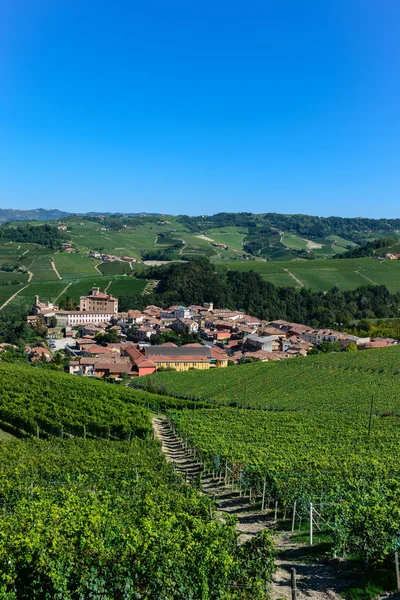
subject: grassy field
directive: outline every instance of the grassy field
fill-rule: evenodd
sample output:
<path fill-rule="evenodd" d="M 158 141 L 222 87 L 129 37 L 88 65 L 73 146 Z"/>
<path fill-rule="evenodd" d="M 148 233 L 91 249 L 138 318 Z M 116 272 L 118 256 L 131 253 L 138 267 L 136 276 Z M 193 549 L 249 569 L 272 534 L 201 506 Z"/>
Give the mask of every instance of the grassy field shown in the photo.
<path fill-rule="evenodd" d="M 60 299 L 69 296 L 77 302 L 79 301 L 80 296 L 88 294 L 93 286 L 100 287 L 101 291 L 107 290 L 107 292 L 112 294 L 117 297 L 121 295 L 133 294 L 134 295 L 142 293 L 146 284 L 146 280 L 124 277 L 101 276 L 97 275 L 96 277 L 77 280 L 72 283 L 61 297 Z"/>
<path fill-rule="evenodd" d="M 26 283 L 28 280 L 28 274 L 26 273 L 13 273 L 2 271 L 0 271 L 0 285 L 4 283 L 7 283 L 8 285 L 12 285 L 20 283 Z"/>
<path fill-rule="evenodd" d="M 53 268 L 51 262 L 53 255 L 49 256 L 39 256 L 35 258 L 33 262 L 29 266 L 29 271 L 33 274 L 33 278 L 36 281 L 41 280 L 43 281 L 58 280 L 59 278 Z"/>

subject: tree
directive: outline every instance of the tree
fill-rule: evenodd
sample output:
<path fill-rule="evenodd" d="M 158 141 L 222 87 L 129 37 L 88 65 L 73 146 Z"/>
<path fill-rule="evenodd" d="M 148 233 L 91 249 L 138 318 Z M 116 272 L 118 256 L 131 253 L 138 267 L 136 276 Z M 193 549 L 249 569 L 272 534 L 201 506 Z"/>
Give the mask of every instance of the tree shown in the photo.
<path fill-rule="evenodd" d="M 353 352 L 358 350 L 358 348 L 356 344 L 354 342 L 350 342 L 350 343 L 346 345 L 345 350 L 347 352 Z"/>
<path fill-rule="evenodd" d="M 49 328 L 53 328 L 57 327 L 57 320 L 55 316 L 54 316 L 50 318 Z"/>
<path fill-rule="evenodd" d="M 109 343 L 117 343 L 119 339 L 119 335 L 118 331 L 114 329 L 111 329 L 105 333 L 98 333 L 96 334 L 94 339 L 98 345 L 106 346 Z"/>

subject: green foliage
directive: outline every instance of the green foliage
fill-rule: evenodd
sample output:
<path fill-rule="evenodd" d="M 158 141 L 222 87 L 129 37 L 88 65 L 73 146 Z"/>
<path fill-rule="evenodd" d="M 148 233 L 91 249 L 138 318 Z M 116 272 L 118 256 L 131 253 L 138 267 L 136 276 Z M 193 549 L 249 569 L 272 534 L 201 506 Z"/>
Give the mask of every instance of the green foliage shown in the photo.
<path fill-rule="evenodd" d="M 0 238 L 1 238 L 15 242 L 28 243 L 32 243 L 42 245 L 52 249 L 59 249 L 64 238 L 61 232 L 55 227 L 48 224 L 35 226 L 25 225 L 10 226 L 12 225 L 3 225 L 0 229 Z"/>
<path fill-rule="evenodd" d="M 346 345 L 345 350 L 345 352 L 354 352 L 358 351 L 358 347 L 357 346 L 354 342 L 350 342 L 350 343 Z"/>
<path fill-rule="evenodd" d="M 344 253 L 336 255 L 336 258 L 344 259 L 351 258 L 357 258 L 373 256 L 375 255 L 377 250 L 386 249 L 394 245 L 399 241 L 398 238 L 378 238 L 378 239 L 371 241 L 365 243 L 359 247 L 353 248 Z"/>
<path fill-rule="evenodd" d="M 105 346 L 109 343 L 117 343 L 119 339 L 119 335 L 117 330 L 111 329 L 105 333 L 96 333 L 95 338 L 94 337 L 96 343 L 100 345 Z"/>
<path fill-rule="evenodd" d="M 255 495 L 260 495 L 264 489 L 268 497 L 275 500 L 286 514 L 296 499 L 298 512 L 305 520 L 309 512 L 309 502 L 312 501 L 333 530 L 334 551 L 338 553 L 355 552 L 370 564 L 378 564 L 393 554 L 400 538 L 400 510 L 397 499 L 400 492 L 400 475 L 397 452 L 400 436 L 396 419 L 374 417 L 372 431 L 368 433 L 369 415 L 324 410 L 322 405 L 318 411 L 277 411 L 273 412 L 225 408 L 190 411 L 169 412 L 169 417 L 175 429 L 189 446 L 197 448 L 197 454 L 209 470 L 221 471 L 227 461 L 237 485 L 244 489 L 252 488 Z"/>
<path fill-rule="evenodd" d="M 148 415 L 145 409 L 133 403 L 145 404 L 148 395 L 125 387 L 107 385 L 103 383 L 44 369 L 35 369 L 30 366 L 24 366 L 0 363 L 1 392 L 0 399 L 0 418 L 31 435 L 36 435 L 37 425 L 45 434 L 59 435 L 68 433 L 80 436 L 85 434 L 97 437 L 109 437 L 119 439 L 126 439 L 133 434 L 144 437 L 149 432 L 150 426 Z"/>
<path fill-rule="evenodd" d="M 227 306 L 233 309 L 243 310 L 260 318 L 268 320 L 279 318 L 294 322 L 326 327 L 348 324 L 351 319 L 380 318 L 397 317 L 400 306 L 400 293 L 391 294 L 385 286 L 365 286 L 349 291 L 341 291 L 336 287 L 327 292 L 314 292 L 310 289 L 287 287 L 276 288 L 273 284 L 262 279 L 259 273 L 252 271 L 229 271 L 219 277 L 213 264 L 204 257 L 184 263 L 174 263 L 166 266 L 153 268 L 143 275 L 160 281 L 155 294 L 145 299 L 161 306 L 183 303 L 187 305 L 213 301 L 216 306 Z"/>
<path fill-rule="evenodd" d="M 4 510 L 0 525 L 0 597 L 10 600 L 27 600 L 33 598 L 75 600 L 80 598 L 129 599 L 137 598 L 226 600 L 243 597 L 242 584 L 254 591 L 252 599 L 266 598 L 265 590 L 273 569 L 273 548 L 267 533 L 251 542 L 248 554 L 237 544 L 233 519 L 224 524 L 213 516 L 211 501 L 183 482 L 163 459 L 157 442 L 134 440 L 120 443 L 84 440 L 53 440 L 48 442 L 35 441 L 13 442 L 0 445 L 1 494 Z M 257 570 L 257 559 L 262 567 Z"/>
<path fill-rule="evenodd" d="M 46 328 L 39 323 L 38 328 L 32 329 L 27 323 L 27 313 L 20 310 L 6 310 L 0 313 L 0 342 L 20 346 L 29 343 L 35 343 L 38 339 L 43 342 L 46 332 Z"/>

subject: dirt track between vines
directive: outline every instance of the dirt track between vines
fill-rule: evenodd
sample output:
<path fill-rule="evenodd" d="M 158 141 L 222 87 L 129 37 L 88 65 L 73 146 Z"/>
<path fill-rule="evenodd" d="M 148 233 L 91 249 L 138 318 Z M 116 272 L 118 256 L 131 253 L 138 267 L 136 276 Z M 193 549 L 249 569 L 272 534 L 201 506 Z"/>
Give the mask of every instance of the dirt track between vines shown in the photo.
<path fill-rule="evenodd" d="M 160 441 L 167 461 L 173 462 L 177 471 L 181 472 L 187 481 L 193 478 L 201 477 L 201 486 L 202 492 L 214 498 L 219 517 L 223 520 L 225 512 L 237 516 L 237 524 L 236 528 L 239 533 L 239 542 L 243 542 L 260 533 L 263 529 L 268 528 L 275 541 L 277 550 L 276 568 L 271 589 L 271 600 L 292 599 L 290 580 L 291 568 L 295 568 L 297 572 L 297 600 L 341 600 L 339 590 L 356 582 L 345 566 L 341 563 L 327 564 L 304 562 L 301 557 L 306 545 L 294 544 L 289 533 L 279 533 L 274 530 L 273 510 L 262 512 L 259 508 L 260 501 L 250 505 L 248 497 L 240 496 L 239 493 L 225 487 L 224 482 L 203 474 L 201 466 L 190 453 L 186 451 L 178 438 L 173 432 L 165 418 L 157 417 L 152 420 L 155 439 Z"/>

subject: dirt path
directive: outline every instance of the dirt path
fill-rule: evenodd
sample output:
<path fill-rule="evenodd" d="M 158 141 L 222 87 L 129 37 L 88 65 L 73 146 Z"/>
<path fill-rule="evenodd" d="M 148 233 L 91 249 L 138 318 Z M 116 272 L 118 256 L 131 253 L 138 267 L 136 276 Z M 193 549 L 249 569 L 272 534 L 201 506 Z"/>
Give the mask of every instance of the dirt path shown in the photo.
<path fill-rule="evenodd" d="M 25 289 L 27 288 L 29 284 L 27 284 L 20 289 L 4 302 L 0 307 L 0 311 L 4 308 L 16 297 Z"/>
<path fill-rule="evenodd" d="M 301 555 L 305 546 L 293 543 L 289 533 L 274 533 L 274 517 L 272 509 L 261 512 L 259 499 L 254 503 L 250 503 L 248 498 L 225 486 L 224 481 L 203 473 L 202 467 L 190 452 L 185 450 L 183 445 L 171 429 L 166 419 L 161 417 L 156 417 L 152 419 L 154 438 L 160 440 L 162 451 L 165 455 L 168 462 L 173 462 L 177 471 L 181 472 L 187 481 L 193 478 L 201 477 L 202 492 L 214 498 L 220 518 L 224 519 L 224 513 L 228 513 L 236 516 L 238 520 L 236 528 L 239 533 L 239 541 L 243 542 L 259 533 L 266 528 L 270 529 L 276 544 L 277 550 L 276 570 L 271 589 L 271 600 L 292 599 L 290 582 L 291 574 L 291 568 L 296 568 L 297 574 L 298 600 L 342 600 L 337 590 L 353 583 L 352 579 L 344 565 L 334 564 L 309 563 L 302 560 Z"/>
<path fill-rule="evenodd" d="M 72 284 L 73 283 L 71 280 L 71 282 L 67 284 L 54 300 L 54 302 L 55 304 L 58 300 L 67 290 Z"/>
<path fill-rule="evenodd" d="M 53 260 L 51 260 L 51 265 L 58 278 L 61 280 L 62 278 L 59 273 L 57 269 Z"/>
<path fill-rule="evenodd" d="M 300 280 L 292 273 L 286 268 L 280 267 L 278 264 L 278 266 L 295 280 L 300 286 L 300 287 L 304 287 L 303 281 L 302 283 L 301 280 Z"/>
<path fill-rule="evenodd" d="M 112 280 L 110 280 L 104 291 L 105 295 L 106 294 L 112 282 Z"/>
<path fill-rule="evenodd" d="M 104 263 L 101 262 L 97 264 L 94 267 L 99 274 L 102 275 L 104 274 L 99 270 L 99 268 L 98 267 Z"/>
<path fill-rule="evenodd" d="M 28 283 L 30 283 L 32 279 L 33 275 L 33 273 L 32 272 L 28 270 L 27 272 L 29 276 L 28 281 Z"/>
<path fill-rule="evenodd" d="M 371 279 L 364 275 L 358 271 L 356 271 L 354 272 L 360 275 L 360 276 L 364 278 L 371 283 L 375 285 L 379 285 Z"/>

